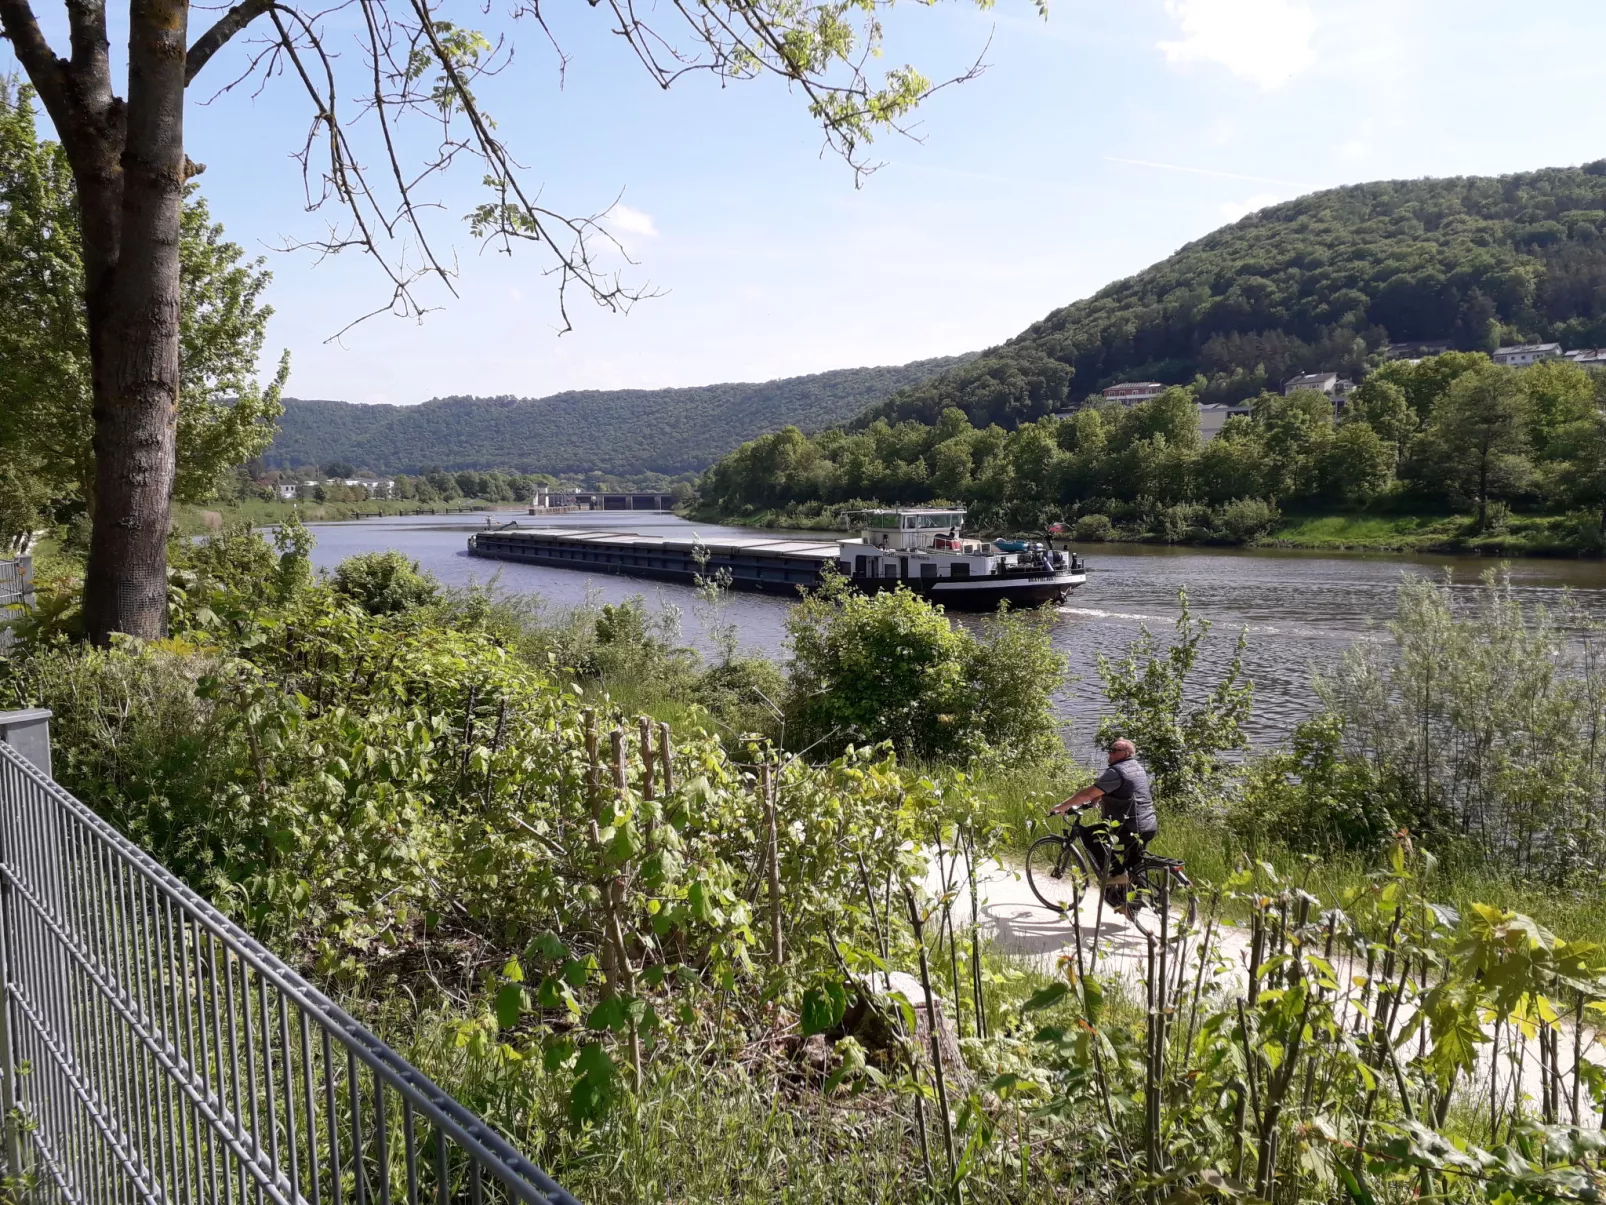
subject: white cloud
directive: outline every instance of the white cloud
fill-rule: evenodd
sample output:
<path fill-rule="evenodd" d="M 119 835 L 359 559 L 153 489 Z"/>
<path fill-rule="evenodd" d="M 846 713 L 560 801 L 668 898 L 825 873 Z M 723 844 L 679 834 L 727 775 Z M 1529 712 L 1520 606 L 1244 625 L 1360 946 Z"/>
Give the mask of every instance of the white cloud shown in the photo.
<path fill-rule="evenodd" d="M 1270 193 L 1258 193 L 1240 201 L 1229 201 L 1221 203 L 1218 207 L 1218 211 L 1224 222 L 1230 223 L 1259 210 L 1275 204 L 1283 199 L 1281 195 Z"/>
<path fill-rule="evenodd" d="M 617 233 L 645 238 L 657 237 L 659 232 L 651 215 L 621 203 L 614 204 L 605 217 L 608 223 Z"/>
<path fill-rule="evenodd" d="M 1180 25 L 1181 40 L 1160 42 L 1158 46 L 1172 65 L 1199 62 L 1217 64 L 1267 90 L 1275 89 L 1317 62 L 1311 42 L 1318 23 L 1310 11 L 1291 0 L 1165 0 L 1166 13 Z"/>

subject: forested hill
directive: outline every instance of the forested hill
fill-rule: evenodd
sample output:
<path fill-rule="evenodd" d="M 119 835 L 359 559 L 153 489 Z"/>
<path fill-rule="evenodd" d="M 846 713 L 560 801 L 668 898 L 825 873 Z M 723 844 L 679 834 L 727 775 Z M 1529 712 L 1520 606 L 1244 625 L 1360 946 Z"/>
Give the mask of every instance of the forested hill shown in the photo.
<path fill-rule="evenodd" d="M 655 473 L 671 475 L 701 470 L 748 439 L 789 424 L 809 430 L 847 421 L 871 404 L 967 359 L 956 355 L 891 367 L 846 369 L 755 384 L 723 384 L 689 388 L 566 392 L 539 399 L 450 397 L 410 406 L 356 404 L 338 401 L 287 399 L 278 435 L 263 461 L 272 468 L 340 461 L 381 472 L 413 472 L 430 465 L 452 470 L 493 468 L 557 474 L 600 473 L 627 477 Z"/>
<path fill-rule="evenodd" d="M 1391 341 L 1452 339 L 1461 350 L 1485 350 L 1500 342 L 1555 339 L 1570 347 L 1606 345 L 1606 166 L 1606 159 L 1581 168 L 1547 169 L 1518 175 L 1376 182 L 1323 191 L 1260 211 L 1184 247 L 1165 260 L 1050 314 L 1011 341 L 874 407 L 858 420 L 914 418 L 932 423 L 948 405 L 965 409 L 973 424 L 1015 426 L 1125 379 L 1196 385 L 1201 400 L 1236 400 L 1305 370 L 1359 371 L 1366 354 Z"/>

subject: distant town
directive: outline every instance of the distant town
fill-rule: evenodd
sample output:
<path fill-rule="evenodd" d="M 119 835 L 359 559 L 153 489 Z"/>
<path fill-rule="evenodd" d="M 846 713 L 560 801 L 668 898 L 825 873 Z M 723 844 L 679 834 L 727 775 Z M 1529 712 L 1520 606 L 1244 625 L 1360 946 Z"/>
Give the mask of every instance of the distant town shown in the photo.
<path fill-rule="evenodd" d="M 1547 342 L 1499 346 L 1489 356 L 1495 364 L 1510 367 L 1524 367 L 1545 360 L 1564 360 L 1586 366 L 1606 366 L 1606 348 L 1563 349 L 1559 343 Z M 1280 389 L 1284 396 L 1301 391 L 1320 392 L 1332 399 L 1336 414 L 1342 411 L 1356 383 L 1336 372 L 1316 372 L 1296 375 L 1285 381 Z M 1230 417 L 1251 414 L 1250 404 L 1243 401 L 1231 403 L 1198 403 L 1201 439 L 1208 440 L 1220 433 Z M 1099 395 L 1103 400 L 1131 406 L 1151 400 L 1173 386 L 1151 381 L 1117 383 L 1103 389 Z M 1452 341 L 1392 342 L 1385 347 L 1387 360 L 1412 363 L 1454 350 Z"/>

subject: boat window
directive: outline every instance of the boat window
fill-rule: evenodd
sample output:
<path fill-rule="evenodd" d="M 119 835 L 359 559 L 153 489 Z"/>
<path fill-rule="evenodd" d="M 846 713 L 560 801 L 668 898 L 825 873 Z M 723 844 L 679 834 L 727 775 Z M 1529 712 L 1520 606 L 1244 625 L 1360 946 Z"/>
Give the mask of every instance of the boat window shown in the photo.
<path fill-rule="evenodd" d="M 883 570 L 883 576 L 889 578 L 896 578 L 898 574 L 897 564 L 890 560 L 885 562 Z"/>
<path fill-rule="evenodd" d="M 970 564 L 961 562 L 952 565 L 950 573 L 950 577 L 962 579 L 970 577 Z"/>
<path fill-rule="evenodd" d="M 935 579 L 938 575 L 938 566 L 934 563 L 928 561 L 920 564 L 920 574 L 922 579 Z"/>
<path fill-rule="evenodd" d="M 855 558 L 855 569 L 854 571 L 856 576 L 866 576 L 868 572 L 867 564 L 869 557 L 861 555 Z"/>

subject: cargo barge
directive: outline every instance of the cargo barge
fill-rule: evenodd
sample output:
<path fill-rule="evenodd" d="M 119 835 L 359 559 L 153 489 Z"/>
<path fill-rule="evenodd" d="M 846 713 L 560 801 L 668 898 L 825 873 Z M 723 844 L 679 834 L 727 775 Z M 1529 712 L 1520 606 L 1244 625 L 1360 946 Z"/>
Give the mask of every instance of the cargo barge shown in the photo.
<path fill-rule="evenodd" d="M 727 573 L 730 588 L 792 595 L 818 585 L 827 572 L 839 573 L 858 589 L 871 593 L 903 586 L 952 610 L 993 611 L 1002 601 L 1021 608 L 1062 601 L 1086 580 L 1082 558 L 1026 541 L 977 541 L 961 535 L 965 513 L 962 508 L 905 508 L 861 512 L 863 531 L 858 538 L 835 540 L 718 535 L 705 540 L 651 537 L 629 532 L 548 527 L 499 529 L 470 536 L 468 553 L 479 557 L 692 584 L 697 577 L 712 578 Z"/>

